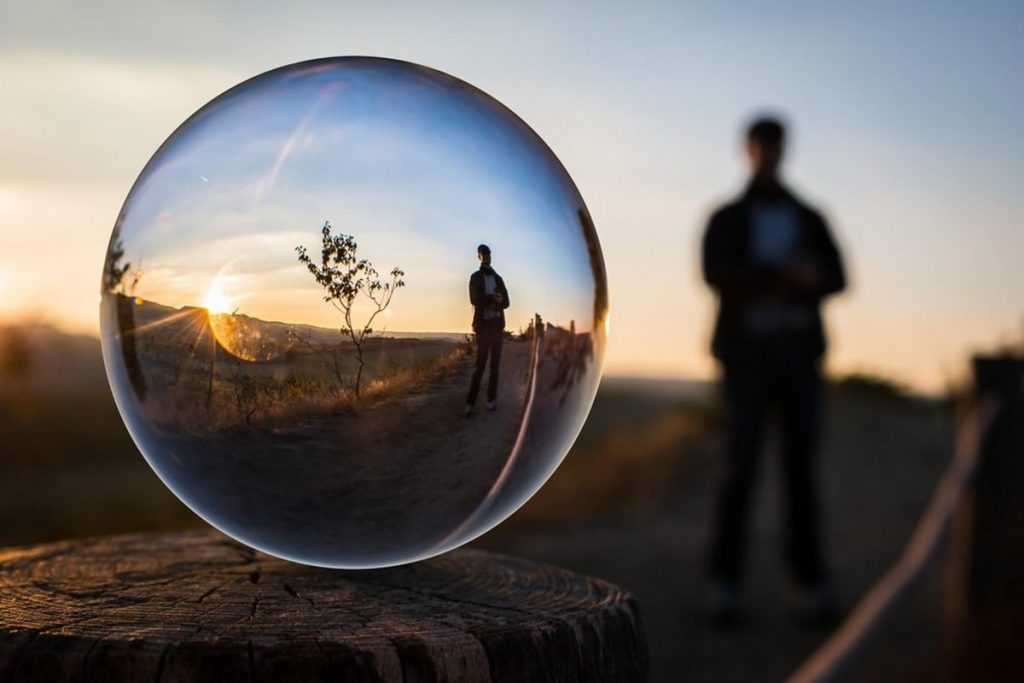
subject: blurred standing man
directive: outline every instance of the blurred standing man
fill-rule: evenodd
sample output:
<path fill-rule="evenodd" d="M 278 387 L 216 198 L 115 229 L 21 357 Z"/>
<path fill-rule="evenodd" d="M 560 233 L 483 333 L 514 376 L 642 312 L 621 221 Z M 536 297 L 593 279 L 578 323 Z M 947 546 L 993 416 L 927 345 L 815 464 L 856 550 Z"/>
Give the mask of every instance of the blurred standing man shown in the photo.
<path fill-rule="evenodd" d="M 472 415 L 486 364 L 490 358 L 490 370 L 486 404 L 487 410 L 495 410 L 499 377 L 502 346 L 505 326 L 504 310 L 509 307 L 509 296 L 503 280 L 491 267 L 491 249 L 482 243 L 477 249 L 480 268 L 472 274 L 469 284 L 470 301 L 474 308 L 472 327 L 475 333 L 477 352 L 475 369 L 472 377 L 464 413 L 467 417 Z"/>
<path fill-rule="evenodd" d="M 823 217 L 789 191 L 778 176 L 786 130 L 778 120 L 762 117 L 748 126 L 745 143 L 753 177 L 741 196 L 713 213 L 703 240 L 703 277 L 718 296 L 719 309 L 711 350 L 724 369 L 726 470 L 719 494 L 716 532 L 710 557 L 713 584 L 709 609 L 718 623 L 730 623 L 740 616 L 740 586 L 753 486 L 766 415 L 774 408 L 779 413 L 783 438 L 782 454 L 788 527 L 786 555 L 807 615 L 819 622 L 832 621 L 835 610 L 821 546 L 816 466 L 822 405 L 821 363 L 826 345 L 819 308 L 823 298 L 845 289 L 845 278 L 839 253 Z"/>

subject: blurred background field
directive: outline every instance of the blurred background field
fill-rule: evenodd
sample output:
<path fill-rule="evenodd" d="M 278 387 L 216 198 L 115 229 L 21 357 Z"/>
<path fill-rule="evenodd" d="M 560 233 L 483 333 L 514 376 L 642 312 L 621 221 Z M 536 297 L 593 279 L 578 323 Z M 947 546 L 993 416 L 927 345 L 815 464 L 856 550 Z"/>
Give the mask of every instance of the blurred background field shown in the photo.
<path fill-rule="evenodd" d="M 680 670 L 714 681 L 781 680 L 824 640 L 827 633 L 795 626 L 781 559 L 781 502 L 774 458 L 765 458 L 757 504 L 748 598 L 753 619 L 743 630 L 725 633 L 708 628 L 703 612 L 705 590 L 704 559 L 719 465 L 717 427 L 719 411 L 715 385 L 703 381 L 605 378 L 588 421 L 567 459 L 540 492 L 507 522 L 475 542 L 485 548 L 530 557 L 607 579 L 632 589 L 641 601 L 652 652 L 654 681 L 672 681 Z M 106 384 L 96 338 L 64 334 L 43 324 L 4 327 L 0 335 L 3 382 L 0 391 L 0 545 L 22 545 L 58 539 L 135 531 L 198 528 L 204 525 L 162 485 L 136 449 L 118 415 Z M 823 470 L 827 510 L 828 539 L 842 605 L 849 608 L 898 556 L 948 462 L 953 442 L 953 410 L 948 400 L 910 396 L 885 380 L 851 376 L 831 385 Z M 919 643 L 912 657 L 894 640 L 897 655 L 886 656 L 884 647 L 876 647 L 866 680 L 876 680 L 878 672 L 929 681 L 943 644 L 936 596 L 927 594 L 901 615 L 903 631 Z"/>

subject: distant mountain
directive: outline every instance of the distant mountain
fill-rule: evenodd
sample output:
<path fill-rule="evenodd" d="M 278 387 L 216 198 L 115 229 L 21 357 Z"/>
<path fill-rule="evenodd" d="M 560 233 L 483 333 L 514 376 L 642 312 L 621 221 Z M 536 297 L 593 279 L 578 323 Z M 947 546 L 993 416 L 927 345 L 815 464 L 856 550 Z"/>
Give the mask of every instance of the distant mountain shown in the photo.
<path fill-rule="evenodd" d="M 50 325 L 25 323 L 0 325 L 0 390 L 8 390 L 50 393 L 84 393 L 107 390 L 107 382 L 99 339 L 95 336 L 68 333 Z M 190 306 L 176 308 L 155 302 L 140 300 L 134 307 L 134 323 L 137 328 L 152 325 L 149 329 L 168 335 L 189 325 L 207 326 L 207 312 L 205 308 Z M 318 345 L 336 345 L 341 339 L 338 329 L 263 320 L 242 314 L 235 314 L 236 318 L 247 327 L 258 330 L 265 339 L 281 339 L 291 331 L 297 332 L 310 343 Z M 387 330 L 374 333 L 373 338 L 440 340 L 456 343 L 464 341 L 465 334 L 452 332 L 395 332 Z M 156 327 L 164 321 L 171 321 L 166 327 Z"/>
<path fill-rule="evenodd" d="M 93 336 L 67 333 L 48 325 L 34 324 L 17 324 L 0 327 L 0 388 L 44 392 L 79 392 L 106 391 L 107 385 L 99 339 Z"/>
<path fill-rule="evenodd" d="M 106 389 L 107 384 L 99 341 L 96 336 L 67 333 L 48 325 L 30 324 L 0 325 L 0 388 L 14 386 L 34 391 L 85 392 Z M 677 401 L 705 402 L 713 396 L 714 384 L 705 381 L 607 376 L 602 380 L 602 393 L 613 393 Z M 305 336 L 309 343 L 331 345 L 338 343 L 340 337 L 337 329 L 262 320 L 241 314 L 236 314 L 248 324 L 258 327 L 268 336 L 276 337 L 291 329 Z M 185 320 L 205 320 L 206 310 L 196 307 L 175 308 L 152 302 L 144 302 L 136 307 L 135 324 L 139 326 L 163 320 L 173 315 Z M 453 332 L 410 332 L 385 330 L 373 335 L 378 338 L 443 340 L 455 343 L 464 341 L 465 334 Z"/>
<path fill-rule="evenodd" d="M 441 340 L 461 343 L 465 341 L 467 333 L 453 332 L 407 332 L 399 331 L 381 330 L 375 332 L 374 336 L 383 338 L 408 339 Z"/>
<path fill-rule="evenodd" d="M 335 345 L 341 340 L 339 328 L 327 328 L 313 325 L 264 320 L 242 313 L 228 314 L 240 324 L 252 330 L 258 330 L 261 335 L 269 339 L 283 338 L 290 333 L 297 333 L 306 342 L 319 345 Z M 139 326 L 175 316 L 190 318 L 197 316 L 204 318 L 208 313 L 204 308 L 192 306 L 184 306 L 178 309 L 151 301 L 142 301 L 135 307 L 136 323 Z M 465 340 L 465 333 L 457 332 L 425 332 L 393 331 L 385 329 L 375 329 L 372 338 L 441 340 L 453 342 L 461 342 Z"/>

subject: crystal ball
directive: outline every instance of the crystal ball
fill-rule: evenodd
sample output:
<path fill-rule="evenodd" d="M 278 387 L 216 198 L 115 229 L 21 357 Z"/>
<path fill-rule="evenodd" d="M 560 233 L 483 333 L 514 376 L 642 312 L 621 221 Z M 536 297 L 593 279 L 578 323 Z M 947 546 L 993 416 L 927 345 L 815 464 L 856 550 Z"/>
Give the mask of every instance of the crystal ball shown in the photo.
<path fill-rule="evenodd" d="M 567 171 L 538 135 L 510 110 L 471 84 L 427 67 L 389 59 L 344 57 L 301 62 L 265 73 L 231 88 L 194 113 L 157 150 L 131 188 L 112 231 L 102 276 L 100 313 L 104 363 L 121 416 L 145 459 L 176 496 L 212 526 L 255 549 L 293 561 L 334 568 L 374 568 L 416 561 L 460 546 L 498 524 L 531 497 L 561 462 L 581 428 L 597 390 L 605 345 L 608 299 L 602 252 L 588 210 Z"/>

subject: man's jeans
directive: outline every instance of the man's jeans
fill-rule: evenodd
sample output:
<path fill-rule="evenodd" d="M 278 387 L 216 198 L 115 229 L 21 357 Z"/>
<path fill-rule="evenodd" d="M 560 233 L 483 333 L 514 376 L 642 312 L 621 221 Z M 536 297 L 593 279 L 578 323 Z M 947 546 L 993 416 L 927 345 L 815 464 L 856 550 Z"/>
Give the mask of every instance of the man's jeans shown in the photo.
<path fill-rule="evenodd" d="M 503 337 L 504 331 L 501 325 L 485 321 L 479 325 L 479 329 L 476 332 L 476 342 L 477 352 L 475 368 L 466 401 L 468 405 L 475 405 L 485 367 L 489 357 L 490 361 L 490 370 L 487 394 L 487 399 L 492 402 L 496 399 L 498 386 Z"/>
<path fill-rule="evenodd" d="M 724 375 L 726 446 L 726 473 L 719 494 L 716 535 L 711 556 L 711 567 L 714 580 L 737 584 L 741 578 L 749 521 L 752 494 L 761 448 L 765 419 L 772 408 L 778 410 L 782 431 L 782 462 L 787 522 L 786 556 L 795 579 L 803 585 L 811 585 L 826 579 L 820 544 L 820 519 L 816 466 L 822 406 L 822 381 L 818 359 L 791 347 L 765 349 L 743 362 L 725 363 Z"/>

